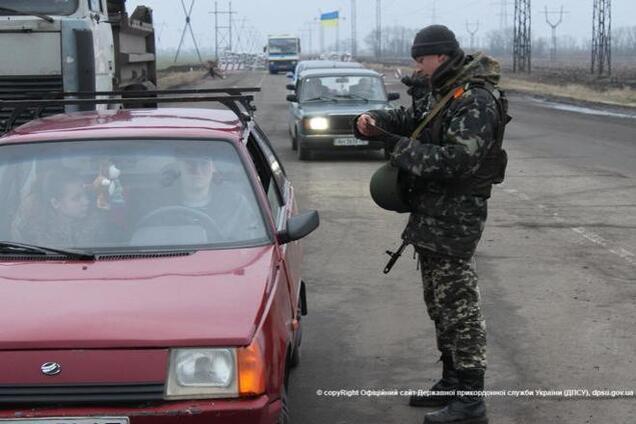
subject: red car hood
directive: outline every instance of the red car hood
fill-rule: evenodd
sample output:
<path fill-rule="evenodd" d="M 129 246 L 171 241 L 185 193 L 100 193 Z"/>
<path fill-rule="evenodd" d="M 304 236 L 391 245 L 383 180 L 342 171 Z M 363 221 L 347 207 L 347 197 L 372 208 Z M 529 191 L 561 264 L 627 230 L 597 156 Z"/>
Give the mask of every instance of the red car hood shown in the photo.
<path fill-rule="evenodd" d="M 274 246 L 253 248 L 198 252 L 188 256 L 137 259 L 101 260 L 93 263 L 81 262 L 0 262 L 0 350 L 200 346 L 237 346 L 249 344 L 264 308 L 276 254 Z"/>

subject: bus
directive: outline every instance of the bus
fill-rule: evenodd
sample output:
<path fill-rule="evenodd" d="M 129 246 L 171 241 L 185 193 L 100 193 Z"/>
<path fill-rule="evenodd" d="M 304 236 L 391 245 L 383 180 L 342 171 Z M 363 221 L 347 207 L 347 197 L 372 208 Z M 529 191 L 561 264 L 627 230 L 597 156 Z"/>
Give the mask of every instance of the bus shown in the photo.
<path fill-rule="evenodd" d="M 300 60 L 301 46 L 300 40 L 298 37 L 291 35 L 270 35 L 268 38 L 268 43 L 266 48 L 268 69 L 271 74 L 275 74 L 281 71 L 286 71 L 293 72 L 297 64 Z"/>

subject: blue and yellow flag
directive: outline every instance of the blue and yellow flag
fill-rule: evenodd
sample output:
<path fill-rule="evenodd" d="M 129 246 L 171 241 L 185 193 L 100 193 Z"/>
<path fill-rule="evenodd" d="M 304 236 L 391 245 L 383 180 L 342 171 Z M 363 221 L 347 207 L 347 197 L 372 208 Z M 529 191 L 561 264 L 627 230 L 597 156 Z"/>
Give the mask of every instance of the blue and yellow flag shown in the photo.
<path fill-rule="evenodd" d="M 322 25 L 325 26 L 338 26 L 339 14 L 338 10 L 333 12 L 330 12 L 321 14 L 320 20 Z"/>

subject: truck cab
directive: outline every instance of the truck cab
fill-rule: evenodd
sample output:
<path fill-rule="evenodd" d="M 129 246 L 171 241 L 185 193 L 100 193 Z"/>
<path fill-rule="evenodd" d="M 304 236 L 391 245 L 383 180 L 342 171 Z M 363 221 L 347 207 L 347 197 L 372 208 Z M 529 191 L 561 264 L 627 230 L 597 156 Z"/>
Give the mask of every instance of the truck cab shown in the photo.
<path fill-rule="evenodd" d="M 0 54 L 4 59 L 0 64 L 0 98 L 14 98 L 32 93 L 55 92 L 100 91 L 154 89 L 156 85 L 155 43 L 151 9 L 141 5 L 129 16 L 126 11 L 124 0 L 4 0 L 0 8 Z"/>
<path fill-rule="evenodd" d="M 281 71 L 293 72 L 297 64 L 300 60 L 301 47 L 300 40 L 298 37 L 291 35 L 270 35 L 268 38 L 268 44 L 265 49 L 267 54 L 268 69 L 271 74 L 275 74 Z"/>

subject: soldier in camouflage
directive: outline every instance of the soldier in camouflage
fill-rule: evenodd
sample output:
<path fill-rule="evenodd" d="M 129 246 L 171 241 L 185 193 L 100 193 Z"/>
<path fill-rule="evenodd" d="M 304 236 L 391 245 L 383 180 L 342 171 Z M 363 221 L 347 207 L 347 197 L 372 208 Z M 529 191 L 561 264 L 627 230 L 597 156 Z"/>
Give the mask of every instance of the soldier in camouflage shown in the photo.
<path fill-rule="evenodd" d="M 428 78 L 431 87 L 422 97 L 414 98 L 413 107 L 386 111 L 371 111 L 359 116 L 354 126 L 357 138 L 383 140 L 391 151 L 391 163 L 407 176 L 406 198 L 412 212 L 402 238 L 417 249 L 421 265 L 424 295 L 428 313 L 435 324 L 438 349 L 442 352 L 443 378 L 432 387 L 433 391 L 482 391 L 486 366 L 486 327 L 480 308 L 480 295 L 473 256 L 484 229 L 491 186 L 500 171 L 503 152 L 501 145 L 506 114 L 505 99 L 496 87 L 500 76 L 499 65 L 493 60 L 482 55 L 466 56 L 460 48 L 453 33 L 444 26 L 432 25 L 417 33 L 412 50 L 418 73 Z M 409 403 L 414 406 L 446 406 L 440 410 L 426 415 L 424 423 L 488 423 L 483 397 L 462 395 L 457 392 L 456 396 L 412 396 Z M 417 137 L 413 138 L 414 131 L 439 104 L 443 105 Z"/>

